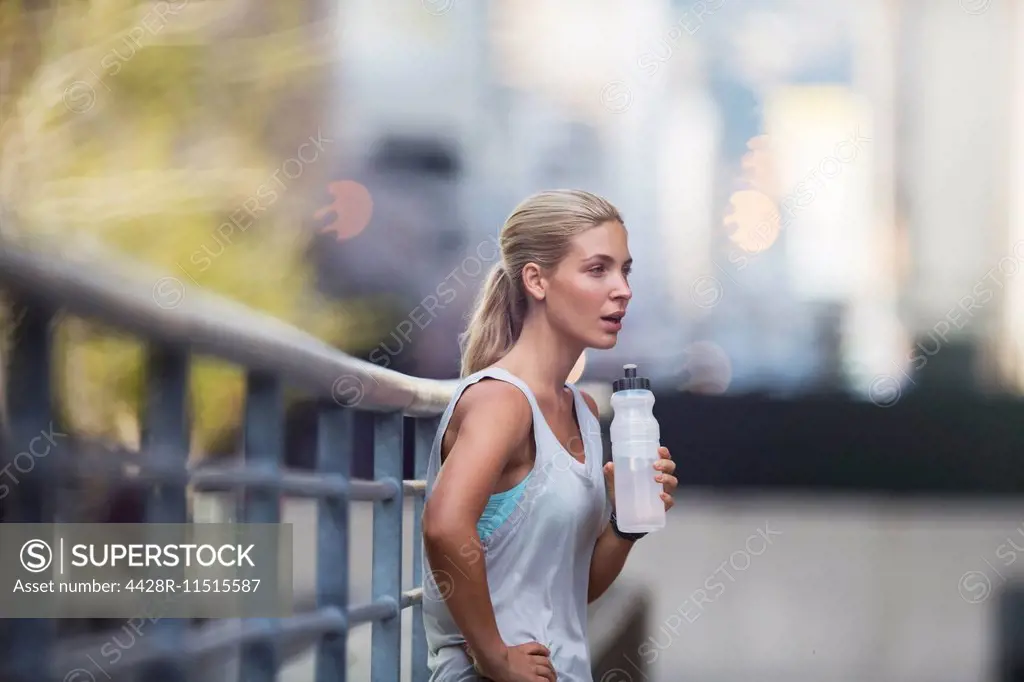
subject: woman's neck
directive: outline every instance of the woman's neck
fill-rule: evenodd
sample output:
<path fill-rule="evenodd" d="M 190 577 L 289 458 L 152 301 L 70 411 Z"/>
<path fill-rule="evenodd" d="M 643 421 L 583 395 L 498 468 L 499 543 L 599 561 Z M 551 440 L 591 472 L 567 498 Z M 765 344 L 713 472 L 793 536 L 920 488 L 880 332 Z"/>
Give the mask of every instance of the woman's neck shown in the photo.
<path fill-rule="evenodd" d="M 498 364 L 506 369 L 530 385 L 554 396 L 561 396 L 563 388 L 570 373 L 584 350 L 582 346 L 570 343 L 543 320 L 534 317 L 525 322 L 522 332 L 513 347 Z"/>

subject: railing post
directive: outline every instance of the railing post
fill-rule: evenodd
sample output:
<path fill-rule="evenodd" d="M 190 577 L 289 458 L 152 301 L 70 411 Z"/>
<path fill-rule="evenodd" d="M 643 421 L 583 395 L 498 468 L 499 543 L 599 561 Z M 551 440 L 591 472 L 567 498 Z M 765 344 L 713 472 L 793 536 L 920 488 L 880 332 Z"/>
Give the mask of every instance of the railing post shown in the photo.
<path fill-rule="evenodd" d="M 347 495 L 343 498 L 319 498 L 318 503 L 317 542 L 317 608 L 334 607 L 346 614 L 349 603 L 349 503 Z M 351 476 L 354 436 L 354 412 L 331 403 L 320 406 L 318 413 L 317 456 L 317 472 L 329 475 Z M 339 632 L 325 634 L 320 638 L 316 656 L 315 682 L 345 682 L 347 675 L 347 643 L 348 629 L 347 622 Z"/>
<path fill-rule="evenodd" d="M 46 438 L 56 439 L 52 418 L 51 373 L 53 311 L 34 302 L 26 302 L 12 306 L 15 321 L 10 356 L 7 394 L 10 429 L 3 455 L 2 496 L 5 522 L 22 523 L 52 523 L 55 518 L 59 462 L 68 446 L 66 442 L 48 442 Z M 40 661 L 48 661 L 55 630 L 54 621 L 42 618 L 4 621 L 4 632 L 0 640 L 0 678 L 7 682 L 27 682 L 39 679 Z"/>
<path fill-rule="evenodd" d="M 284 430 L 283 393 L 279 379 L 259 372 L 250 371 L 247 375 L 243 449 L 247 466 L 259 470 L 278 471 L 283 460 Z M 273 618 L 258 618 L 249 621 L 262 621 L 267 626 L 267 636 L 260 640 L 242 645 L 239 672 L 239 682 L 275 682 L 279 664 L 273 634 Z M 242 497 L 240 520 L 244 523 L 263 523 L 276 524 L 280 522 L 280 493 L 276 490 L 261 488 L 245 488 Z"/>
<path fill-rule="evenodd" d="M 189 357 L 187 352 L 151 345 L 146 376 L 146 398 L 141 434 L 141 447 L 143 458 L 173 466 L 174 473 L 182 474 L 186 472 L 189 450 L 189 428 L 187 416 Z M 136 679 L 145 682 L 184 682 L 186 678 L 186 667 L 180 656 L 187 624 L 185 619 L 163 617 L 161 613 L 152 613 L 153 636 L 167 655 L 164 659 L 143 667 Z M 187 522 L 187 504 L 184 478 L 179 481 L 162 482 L 150 488 L 146 498 L 145 519 L 146 523 L 172 523 L 183 524 Z"/>
<path fill-rule="evenodd" d="M 395 484 L 396 494 L 389 499 L 374 501 L 373 516 L 372 593 L 374 602 L 390 599 L 394 601 L 395 616 L 372 622 L 371 682 L 396 682 L 400 679 L 401 665 L 401 612 L 400 608 L 402 564 L 403 475 L 402 438 L 404 418 L 400 412 L 374 414 L 374 477 L 378 480 L 392 480 Z"/>
<path fill-rule="evenodd" d="M 419 480 L 426 480 L 429 455 L 440 419 L 441 418 L 419 418 L 415 420 L 414 435 L 414 479 Z M 427 682 L 430 674 L 427 664 L 428 655 L 421 602 L 413 607 L 412 616 L 412 682 Z M 413 568 L 413 582 L 423 589 L 423 599 L 426 595 L 424 580 L 422 534 L 422 517 L 424 506 L 424 495 L 419 494 L 414 497 Z"/>

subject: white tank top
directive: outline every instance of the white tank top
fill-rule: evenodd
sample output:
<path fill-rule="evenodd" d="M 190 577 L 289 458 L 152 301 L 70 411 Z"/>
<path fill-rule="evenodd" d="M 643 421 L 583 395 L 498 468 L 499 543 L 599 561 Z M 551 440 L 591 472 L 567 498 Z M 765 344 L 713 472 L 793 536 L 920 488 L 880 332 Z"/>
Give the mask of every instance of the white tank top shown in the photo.
<path fill-rule="evenodd" d="M 490 367 L 464 378 L 458 385 L 440 421 L 429 458 L 425 497 L 429 500 L 441 463 L 441 442 L 456 403 L 467 387 L 487 377 L 515 384 L 528 398 L 532 410 L 536 453 L 535 465 L 514 511 L 478 546 L 471 540 L 459 552 L 471 561 L 483 559 L 499 633 L 508 647 L 536 640 L 549 648 L 558 679 L 580 682 L 593 682 L 587 636 L 588 590 L 591 557 L 597 540 L 611 514 L 603 474 L 603 447 L 599 423 L 575 385 L 566 384 L 574 393 L 574 407 L 584 442 L 585 462 L 581 462 L 564 449 L 545 420 L 535 398 L 525 383 L 504 369 Z M 432 682 L 464 682 L 480 680 L 463 648 L 464 640 L 442 599 L 450 589 L 452 565 L 431 567 L 424 551 L 424 584 L 423 616 Z"/>

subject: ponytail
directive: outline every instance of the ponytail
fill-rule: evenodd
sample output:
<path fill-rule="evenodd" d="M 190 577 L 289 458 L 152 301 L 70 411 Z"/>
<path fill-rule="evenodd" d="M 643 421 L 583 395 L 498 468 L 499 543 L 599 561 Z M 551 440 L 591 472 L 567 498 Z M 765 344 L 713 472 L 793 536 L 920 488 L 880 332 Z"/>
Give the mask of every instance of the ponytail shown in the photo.
<path fill-rule="evenodd" d="M 521 332 L 525 308 L 525 300 L 516 282 L 500 261 L 491 268 L 482 291 L 477 297 L 467 329 L 462 338 L 461 376 L 465 377 L 489 366 L 503 357 L 512 347 Z"/>

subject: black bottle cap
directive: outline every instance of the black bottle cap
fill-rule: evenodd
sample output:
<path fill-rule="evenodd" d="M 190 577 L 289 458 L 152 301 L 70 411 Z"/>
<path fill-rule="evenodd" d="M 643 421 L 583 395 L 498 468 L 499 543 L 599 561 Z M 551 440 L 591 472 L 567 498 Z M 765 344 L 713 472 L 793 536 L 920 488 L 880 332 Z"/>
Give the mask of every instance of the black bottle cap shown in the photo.
<path fill-rule="evenodd" d="M 647 377 L 637 377 L 637 365 L 633 364 L 626 364 L 624 367 L 624 377 L 613 381 L 613 391 L 618 392 L 624 390 L 650 390 L 650 382 Z"/>

